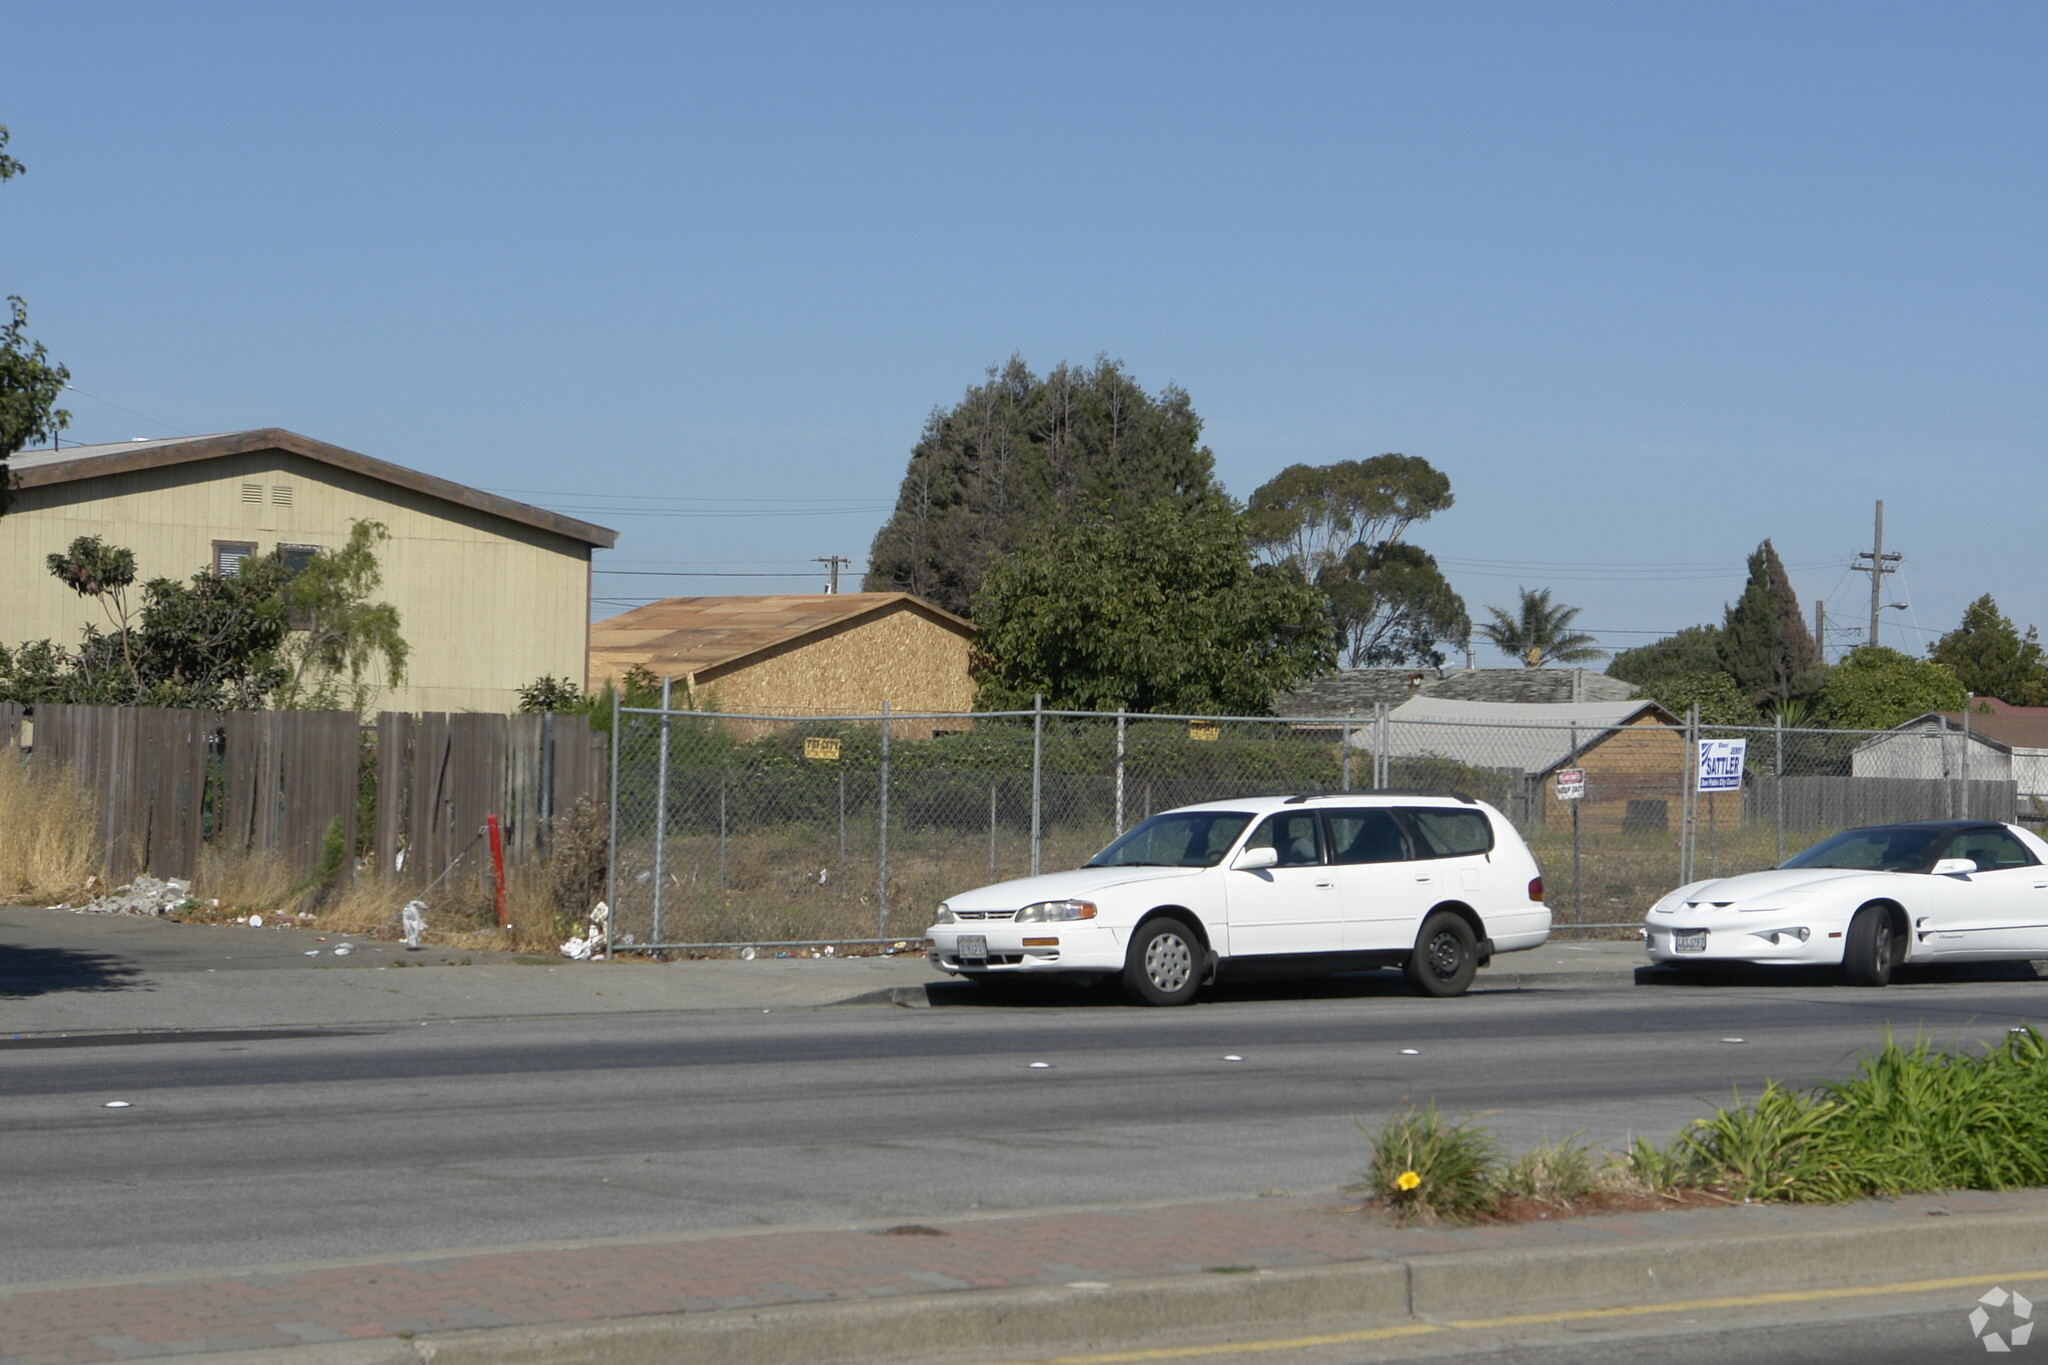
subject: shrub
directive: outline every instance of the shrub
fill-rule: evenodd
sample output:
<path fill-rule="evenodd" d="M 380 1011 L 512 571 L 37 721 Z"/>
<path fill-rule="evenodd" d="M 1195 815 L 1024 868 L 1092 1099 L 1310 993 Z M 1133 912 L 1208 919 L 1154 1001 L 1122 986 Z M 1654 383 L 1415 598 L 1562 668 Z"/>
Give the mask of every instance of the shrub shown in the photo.
<path fill-rule="evenodd" d="M 1375 1133 L 1367 1132 L 1372 1154 L 1364 1188 L 1385 1201 L 1403 1221 L 1463 1223 L 1489 1212 L 1498 1202 L 1497 1174 L 1502 1158 L 1502 1147 L 1491 1134 L 1467 1121 L 1446 1121 L 1432 1103 L 1419 1110 L 1408 1108 L 1389 1117 Z"/>

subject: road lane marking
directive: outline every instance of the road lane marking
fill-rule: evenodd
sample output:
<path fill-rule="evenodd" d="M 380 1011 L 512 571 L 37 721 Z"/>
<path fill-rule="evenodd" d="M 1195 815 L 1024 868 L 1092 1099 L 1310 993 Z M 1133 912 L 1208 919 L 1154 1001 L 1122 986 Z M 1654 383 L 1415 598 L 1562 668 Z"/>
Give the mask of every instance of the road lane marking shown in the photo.
<path fill-rule="evenodd" d="M 1550 1325 L 1571 1321 L 1605 1320 L 1714 1309 L 1745 1308 L 1969 1288 L 1990 1284 L 2048 1281 L 2048 1270 L 2032 1270 L 1841 1288 L 1777 1292 L 1596 1309 L 1569 1310 L 1411 1324 L 1327 1334 L 1193 1346 L 1152 1348 L 1005 1362 L 1000 1365 L 1127 1365 L 1228 1355 L 1248 1355 L 1421 1336 L 1455 1330 L 1496 1330 L 1513 1327 Z"/>

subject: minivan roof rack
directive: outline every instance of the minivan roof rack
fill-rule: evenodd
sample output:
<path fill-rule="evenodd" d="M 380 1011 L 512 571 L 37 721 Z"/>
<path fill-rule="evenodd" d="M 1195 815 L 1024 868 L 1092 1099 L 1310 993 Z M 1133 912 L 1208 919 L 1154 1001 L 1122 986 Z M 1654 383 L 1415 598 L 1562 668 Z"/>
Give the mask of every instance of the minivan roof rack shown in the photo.
<path fill-rule="evenodd" d="M 1312 799 L 1352 799 L 1361 796 L 1438 797 L 1455 799 L 1466 804 L 1477 804 L 1476 798 L 1462 791 L 1442 789 L 1404 788 L 1381 788 L 1349 792 L 1328 792 L 1296 794 L 1286 798 L 1284 804 L 1300 804 Z"/>

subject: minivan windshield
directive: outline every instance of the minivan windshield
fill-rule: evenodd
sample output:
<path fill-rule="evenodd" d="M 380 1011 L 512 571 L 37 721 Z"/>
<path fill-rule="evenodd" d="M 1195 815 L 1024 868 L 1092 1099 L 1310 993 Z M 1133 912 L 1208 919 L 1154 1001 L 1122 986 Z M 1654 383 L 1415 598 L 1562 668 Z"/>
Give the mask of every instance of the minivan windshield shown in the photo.
<path fill-rule="evenodd" d="M 1114 841 L 1086 865 L 1092 867 L 1137 866 L 1213 867 L 1218 864 L 1245 829 L 1252 816 L 1244 812 L 1192 811 L 1159 815 L 1142 822 Z"/>
<path fill-rule="evenodd" d="M 1936 844 L 1947 837 L 1947 830 L 1912 826 L 1883 826 L 1844 831 L 1786 860 L 1781 867 L 1903 872 L 1923 871 L 1930 866 Z"/>

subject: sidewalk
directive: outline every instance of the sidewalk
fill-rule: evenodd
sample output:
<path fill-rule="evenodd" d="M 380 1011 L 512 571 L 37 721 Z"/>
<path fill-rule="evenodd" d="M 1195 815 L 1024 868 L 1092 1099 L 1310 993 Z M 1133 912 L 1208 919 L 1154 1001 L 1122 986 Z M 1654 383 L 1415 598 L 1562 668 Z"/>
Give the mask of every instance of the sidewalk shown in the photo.
<path fill-rule="evenodd" d="M 1221 1340 L 1300 1333 L 1304 1323 L 1363 1325 L 1485 1317 L 1494 1325 L 1515 1308 L 1688 1301 L 1702 1296 L 1953 1276 L 2048 1274 L 2048 1191 L 1934 1195 L 1836 1208 L 1737 1206 L 1460 1229 L 1403 1229 L 1346 1205 L 1341 1196 L 1093 1209 L 908 1225 L 704 1233 L 666 1240 L 485 1249 L 81 1284 L 23 1285 L 0 1291 L 0 1365 L 29 1365 L 248 1352 L 315 1365 L 394 1361 L 719 1360 L 754 1365 L 989 1353 L 1013 1360 L 1187 1335 L 1190 1320 Z"/>
<path fill-rule="evenodd" d="M 333 954 L 342 937 L 299 928 L 192 925 L 27 907 L 0 907 L 0 1038 L 30 1034 L 369 1025 L 438 1020 L 629 1013 L 821 1008 L 842 1005 L 941 1006 L 975 1000 L 980 987 L 936 972 L 919 953 L 882 957 L 712 959 L 654 963 L 631 955 L 600 963 L 439 948 L 412 953 L 399 943 L 353 938 L 348 956 Z M 1500 956 L 1476 978 L 1474 989 L 1627 988 L 1645 959 L 1637 942 L 1560 940 L 1533 951 Z"/>

